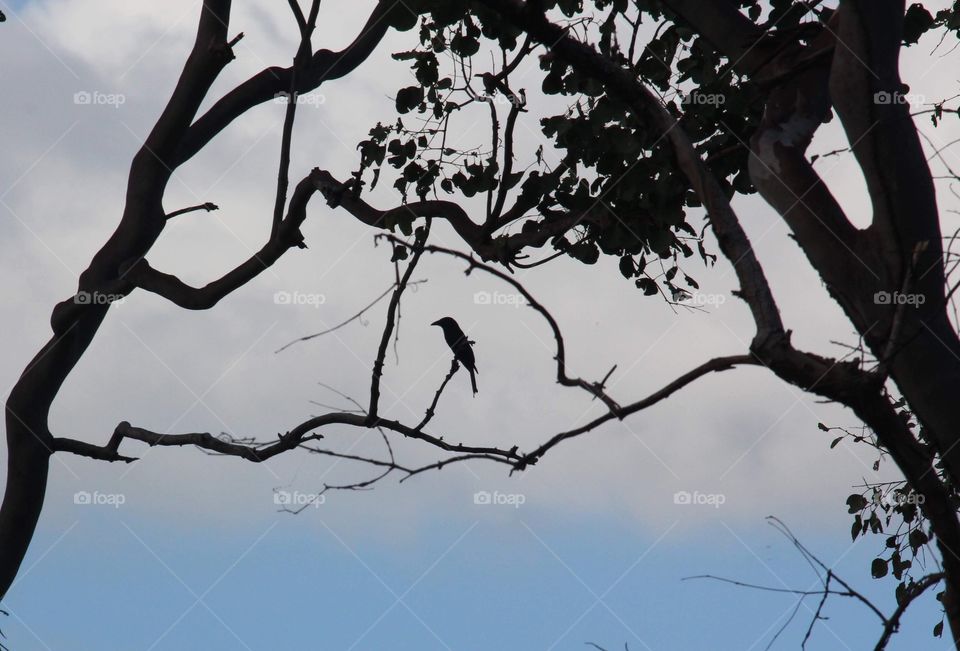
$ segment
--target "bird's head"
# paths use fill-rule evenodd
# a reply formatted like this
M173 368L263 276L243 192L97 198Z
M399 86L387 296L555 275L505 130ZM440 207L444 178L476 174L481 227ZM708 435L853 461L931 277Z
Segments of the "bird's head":
M443 317L432 323L430 325L438 326L445 329L451 326L457 326L456 322L453 318L449 317Z

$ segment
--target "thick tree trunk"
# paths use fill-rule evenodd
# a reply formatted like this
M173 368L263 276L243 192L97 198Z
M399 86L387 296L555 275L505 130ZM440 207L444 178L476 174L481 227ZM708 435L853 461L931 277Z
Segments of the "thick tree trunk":
M24 424L10 412L8 407L6 418L8 453L7 477L3 503L0 509L0 600L4 597L15 578L31 541L43 505L47 481L50 452L46 442L31 428ZM42 432L43 437L50 438L48 433Z
M49 459L52 449L52 436L48 427L48 415L53 401L64 381L86 350L96 333L108 309L106 305L77 304L71 299L58 305L53 314L69 310L74 318L62 334L56 334L28 365L7 398L5 417L8 451L8 468L6 485L0 512L0 600L9 589L24 558L41 512L46 490Z
M915 318L906 320L908 324L896 342L902 346L895 354L891 363L891 376L923 426L936 433L960 433L960 340L950 324L945 312L941 312L923 323ZM940 451L943 457L951 462L947 466L952 470L960 466L960 446L955 442L948 444L946 436L939 435L940 443L948 446ZM960 477L954 476L954 482Z
M89 346L107 312L109 304L73 300L83 294L125 296L136 288L136 276L148 290L159 291L176 303L199 309L211 308L220 298L252 279L293 246L303 245L299 227L306 216L306 203L316 190L315 172L299 183L290 201L288 217L281 221L279 231L257 254L220 279L197 291L175 277L150 269L145 257L165 227L167 216L162 205L164 191L174 169L191 158L238 116L290 87L292 68L269 68L245 81L214 104L207 113L197 117L198 110L220 72L234 57L232 47L240 37L227 41L231 0L204 0L194 44L170 99L130 167L124 211L118 227L80 277L78 295L55 306L50 320L54 336L30 363L14 387L6 403L8 454L7 483L0 511L0 600L6 594L23 560L42 509L53 437L47 424L50 407L64 381ZM397 3L383 0L377 3L361 33L341 51L309 50L311 56L297 81L299 92L311 91L325 81L348 75L374 51L390 26L385 18Z

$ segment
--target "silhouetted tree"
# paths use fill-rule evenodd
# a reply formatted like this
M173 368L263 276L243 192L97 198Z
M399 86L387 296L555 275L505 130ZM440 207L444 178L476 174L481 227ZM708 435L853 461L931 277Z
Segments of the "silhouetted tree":
M155 445L192 445L256 462L318 440L317 429L339 423L417 439L446 453L435 464L415 469L390 460L365 459L389 472L414 473L467 458L484 458L522 471L561 442L645 409L706 374L743 365L762 366L779 379L849 408L870 432L862 435L896 463L906 482L896 489L923 497L912 512L895 511L913 533L893 539L898 595L907 604L921 591L940 584L945 617L954 640L960 640L960 531L955 483L960 471L960 338L950 317L953 259L945 249L935 185L898 69L899 52L929 30L958 31L958 5L933 15L921 5L892 0L840 0L836 7L790 0L409 0L376 2L364 29L343 52L315 49L310 39L320 11L317 0L306 11L290 0L302 40L292 66L265 68L198 114L214 80L233 57L229 0L205 0L194 45L174 91L130 169L125 206L119 225L80 278L77 293L52 309L52 337L28 366L8 398L6 414L9 468L0 518L0 595L9 587L27 550L42 507L51 453L68 452L109 461L133 461L119 450L127 437ZM121 297L141 288L186 309L207 309L246 284L291 248L304 246L300 226L317 191L329 205L388 235L397 262L408 260L392 291L367 403L359 412L330 412L300 424L273 442L226 440L207 434L154 433L123 421L103 446L57 436L47 427L49 406L109 312L109 304L88 297ZM454 256L469 267L513 284L548 322L556 338L557 382L586 391L603 401L608 412L586 425L553 435L533 451L454 445L424 430L458 364L454 363L420 424L410 425L379 415L379 384L402 293L423 253ZM378 46L388 29L416 29L411 49L394 55L411 64L416 83L395 90L397 116L387 116L359 146L360 162L352 172L315 169L287 190L295 100L286 109L271 235L260 251L228 273L198 289L150 265L146 259L169 218L161 204L170 176L246 110L284 93L293 98L351 73ZM560 326L506 269L547 263L561 254L591 265L602 255L618 256L620 272L644 294L680 301L698 286L684 262L688 258L715 259L687 216L703 208L720 253L732 265L756 329L741 355L710 359L644 399L624 404L608 394L604 383L569 376ZM757 193L781 216L824 285L863 340L860 354L844 361L794 347L759 261L730 202L735 195ZM839 118L873 203L868 227L856 227L818 175L806 150L818 128L834 115ZM556 95L567 108L539 122L562 161L551 167L540 153L520 161L514 148L514 127L543 95ZM489 150L460 150L446 142L451 116L471 105L489 107L491 143ZM943 573L913 580L902 557L932 543L937 547ZM541 73L536 97L510 83L519 63L537 54ZM362 193L388 174L400 194L396 207L374 208ZM430 221L447 220L470 253L429 244ZM855 531L884 531L875 508L850 496ZM456 198L477 196L486 202L482 220L473 220ZM935 121L956 111L944 99L921 112ZM884 626L882 645L899 623L900 612ZM660 25L649 38L639 26L648 18ZM533 249L550 246L549 256L531 263Z

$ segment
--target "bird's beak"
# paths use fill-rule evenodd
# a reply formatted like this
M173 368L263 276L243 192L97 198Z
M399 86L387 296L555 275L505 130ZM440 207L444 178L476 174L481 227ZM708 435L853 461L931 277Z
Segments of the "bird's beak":
M438 321L432 322L431 325L435 326L439 326L439 319Z

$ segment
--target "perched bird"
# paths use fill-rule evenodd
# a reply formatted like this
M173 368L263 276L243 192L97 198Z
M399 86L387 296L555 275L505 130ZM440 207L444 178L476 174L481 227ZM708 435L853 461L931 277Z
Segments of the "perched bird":
M455 320L450 317L444 317L431 324L442 328L445 340L453 352L456 360L462 364L469 372L474 396L478 392L475 375L477 372L474 353L471 347L474 342L470 341Z

